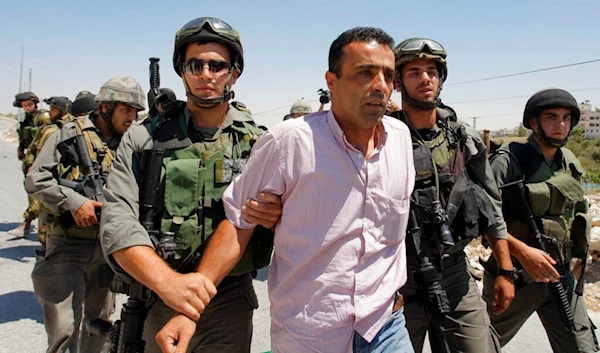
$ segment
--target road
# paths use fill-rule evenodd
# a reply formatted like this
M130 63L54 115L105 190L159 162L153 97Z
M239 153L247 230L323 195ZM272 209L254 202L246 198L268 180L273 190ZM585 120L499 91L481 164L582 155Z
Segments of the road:
M16 155L16 145L0 139L0 223L0 353L18 352L41 353L45 351L46 336L42 322L41 309L34 295L30 276L35 260L35 251L39 246L34 233L23 239L17 239L6 232L18 225L27 203L26 193L23 189L23 176ZM254 333L252 347L252 353L259 353L269 350L269 306L266 282L266 269L259 272L258 278L254 282L260 306L254 315ZM518 334L502 351L508 353L538 353L551 352L546 335L537 316L533 315ZM0 131L10 128L11 124L4 120L0 120ZM120 296L117 310L112 317L117 318L124 298ZM600 322L600 313L591 313L595 322ZM427 346L425 353L430 352Z

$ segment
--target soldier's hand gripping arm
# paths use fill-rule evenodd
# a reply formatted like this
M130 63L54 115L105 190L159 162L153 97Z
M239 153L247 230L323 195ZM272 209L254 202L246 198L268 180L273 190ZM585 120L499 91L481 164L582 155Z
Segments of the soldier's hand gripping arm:
M554 266L557 263L547 253L534 247L529 246L520 240L508 233L509 248L510 252L530 275L534 281L547 283L557 281L560 277L560 275ZM510 154L506 153L496 155L491 162L491 166L494 177L499 188L505 184L521 179L522 175L516 164L516 161L512 160Z
M266 192L261 192L258 196L258 200L252 200L254 199L247 200L244 206L242 206L242 217L248 222L258 224L268 229L273 229L276 225L280 218L282 213L282 204L280 196Z
M58 214L69 211L74 217L83 205L90 200L70 188L59 185L55 175L57 166L60 162L61 155L57 149L61 136L61 130L52 133L37 156L26 178L26 190L41 202L55 214Z

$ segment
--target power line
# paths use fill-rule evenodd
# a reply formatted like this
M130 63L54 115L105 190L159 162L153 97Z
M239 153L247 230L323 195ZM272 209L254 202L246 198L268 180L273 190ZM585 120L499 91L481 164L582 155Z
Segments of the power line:
M8 60L13 64L18 66L19 64L18 60L14 58L5 52L1 50L0 51L0 56L2 56L6 59Z
M531 97L531 94L527 95L525 95L513 96L505 97L491 98L475 100L464 101L454 102L450 102L447 104L455 105L459 104L474 103L483 102L494 101L507 100L521 98L527 98ZM574 92L589 91L600 90L600 87L593 87L591 88L583 88L570 90L566 90L569 92Z
M600 62L600 59L596 59L594 60L586 61L558 66L540 69L509 74L491 77L473 80L465 81L454 83L444 84L447 86L451 86L464 84L478 82L491 80L528 74L557 69L574 66L582 65L596 62Z

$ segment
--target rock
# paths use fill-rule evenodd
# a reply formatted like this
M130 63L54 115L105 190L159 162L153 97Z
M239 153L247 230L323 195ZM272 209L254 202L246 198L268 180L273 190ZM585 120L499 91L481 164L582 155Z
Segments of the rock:
M595 251L600 252L600 227L592 227L590 237L590 246L589 250L590 252Z

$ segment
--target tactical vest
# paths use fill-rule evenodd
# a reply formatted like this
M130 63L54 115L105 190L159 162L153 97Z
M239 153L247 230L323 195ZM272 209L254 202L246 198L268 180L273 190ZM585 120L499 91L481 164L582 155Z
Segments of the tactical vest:
M31 143L27 149L27 153L24 160L24 164L28 167L32 165L35 159L52 133L62 128L64 124L74 119L72 115L68 114L64 114L60 119L55 122L44 125L38 130Z
M441 242L448 244L456 244L445 251L451 253L461 251L470 240L479 236L495 223L495 219L492 204L484 190L470 179L466 168L465 151L465 146L468 136L464 126L451 120L437 122L440 129L434 138L428 141L422 140L414 130L412 133L414 162L416 175L411 207L415 208L418 221L430 241L429 246L432 250L438 248ZM452 239L443 239L440 228L442 220L451 229ZM435 201L439 201L446 215L436 212L432 207Z
M30 145L41 126L51 123L51 121L48 112L44 110L38 110L33 118L30 119L28 124L23 127L22 132L21 141L22 145L26 148Z
M174 255L166 261L174 268L180 271L189 271L194 270L193 266L180 267L203 246L225 216L222 199L222 195L233 179L242 172L254 144L264 132L251 121L236 121L222 130L216 139L193 143L188 136L188 129L185 116L182 111L178 116L167 121L154 132L154 127L150 127L154 149L164 151L155 224L160 224L160 244L166 235L172 236L175 244ZM238 275L267 266L270 261L273 240L271 232L261 227L257 227L240 261L229 275ZM252 117L248 113L230 106L234 113ZM179 106L180 112L184 106Z
M85 122L88 116L81 116L66 124L61 129L61 143L74 144L74 139L70 138L65 140L63 136L66 130L76 129L76 134L83 134L85 142L93 164L98 174L101 175L103 181L105 182L114 159L114 154L103 141L98 134L95 127L85 127ZM88 239L96 239L99 231L99 225L97 224L90 227L83 227L73 226L67 229L59 224L57 215L51 215L48 220L49 226L49 234ZM68 161L63 155L56 168L55 175L56 179L64 179L72 181L81 182L83 176L80 172L80 166Z
M502 147L496 155L509 154L512 163L516 163L524 178L530 208L540 231L558 242L560 254L549 253L558 261L569 261L572 257L586 258L591 220L587 214L588 206L580 179L585 173L579 161L571 151L565 148L560 148L563 158L561 169L555 171L549 166L530 143L518 143L514 142ZM529 227L523 214L515 204L516 200L510 189L503 192L503 212L508 228L509 233L530 245L538 247L537 241L531 236Z

